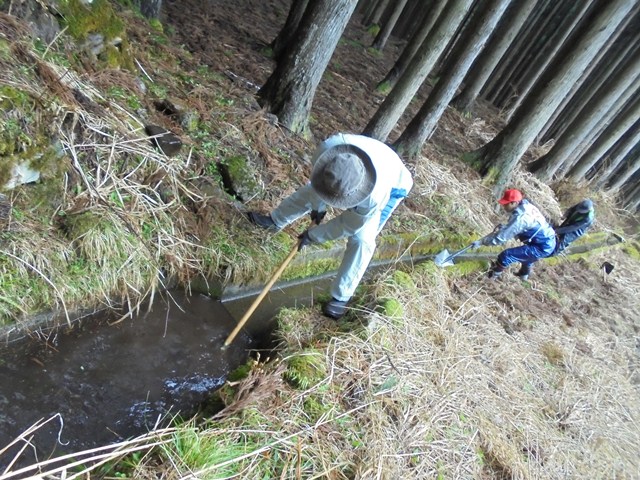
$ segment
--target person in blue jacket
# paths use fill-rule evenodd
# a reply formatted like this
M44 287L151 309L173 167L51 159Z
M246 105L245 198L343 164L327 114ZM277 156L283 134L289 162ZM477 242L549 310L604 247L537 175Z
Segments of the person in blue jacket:
M564 220L559 226L554 229L557 237L557 243L554 255L561 253L575 240L585 234L592 224L595 216L593 202L589 199L585 199L568 209L563 216Z
M376 238L391 214L408 194L413 185L412 175L394 150L380 141L361 135L340 133L330 137L320 144L313 156L310 182L300 188L282 201L268 216L257 212L248 212L249 220L260 227L278 231L308 213L316 224L300 235L300 249L311 243L320 243L347 237L347 245L339 269L330 289L332 299L323 306L323 314L337 320L346 313L347 305L366 270L375 250ZM343 211L326 223L320 224L325 215L327 205Z
M510 214L509 220L504 226L500 226L495 232L475 242L473 246L477 248L482 245L501 245L514 238L522 242L521 246L506 249L500 253L489 271L488 276L495 279L499 278L507 267L513 263L520 262L521 266L516 275L526 281L529 277L533 263L540 259L548 257L553 254L556 246L556 237L553 228L547 221L538 208L525 199L520 191L515 189L506 189L499 201L505 211Z

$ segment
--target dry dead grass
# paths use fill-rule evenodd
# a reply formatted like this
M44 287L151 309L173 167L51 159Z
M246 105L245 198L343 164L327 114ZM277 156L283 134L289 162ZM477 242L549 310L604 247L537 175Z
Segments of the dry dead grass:
M226 459L216 462L210 457L194 460L181 449L180 438L159 457L146 456L135 473L138 478L203 478L231 465L242 478L526 478L633 478L640 469L637 456L640 415L637 338L639 316L637 265L617 255L615 275L604 283L596 266L603 258L595 255L589 262L564 265L559 269L537 267L542 281L534 280L529 288L518 283L488 284L477 274L463 279L427 263L411 272L413 285L399 284L392 274L382 275L347 323L337 325L319 316L317 310L303 310L282 317L283 356L292 359L310 349L320 354L327 373L302 390L283 382L285 361L237 385L237 403L230 404L217 423L203 427L195 443L211 442L217 450L230 452ZM142 260L154 270L160 257L180 273L197 267L197 257L202 251L195 238L183 234L184 224L164 221L178 214L181 207L156 195L158 184L146 185L142 178L161 178L170 198L184 195L199 203L203 200L180 181L180 173L188 167L189 156L167 160L140 138L139 121L123 108L111 103L111 111L74 111L86 135L80 142L70 134L62 140L85 194L69 201L71 208L105 214L133 239L142 234L140 219L155 218L160 229L152 252L142 243L136 248L129 244L126 264L140 272ZM498 220L489 189L472 175L462 175L440 157L413 165L416 181L411 200L422 208L402 211L408 220L432 222L428 228L487 233ZM271 192L256 201L271 207L307 173L304 163L280 164L269 148L286 137L255 114L242 113L244 119L227 128L229 145L245 141L248 135L269 166ZM521 171L513 181L550 217L562 212L552 190ZM22 238L15 251L33 251L26 262L49 278L55 277L47 248ZM94 230L73 238L87 256L99 262L111 237ZM56 72L69 89L80 88L89 100L105 103L96 87L68 71ZM403 308L402 316L389 316L372 308L382 298L395 298ZM457 125L476 141L486 141L491 134L479 121ZM115 157L142 157L125 175L115 169ZM130 78L95 77L96 83L128 85ZM123 289L139 299L145 292L134 281ZM309 146L298 142L292 150L307 151ZM230 446L246 448L243 454L232 453ZM126 196L136 201L122 208ZM221 259L225 252L207 252ZM578 200L568 196L565 207ZM249 269L250 257L239 268Z
M640 440L640 398L636 341L640 322L640 299L629 296L640 275L629 268L638 264L621 253L598 253L586 261L574 262L562 274L549 267L538 273L540 279L531 286L517 282L487 283L480 275L463 277L428 262L412 269L409 277L391 272L381 275L346 320L338 324L320 316L316 309L283 311L281 315L282 360L272 366L259 365L261 375L240 383L239 403L203 432L219 449L244 448L243 453L190 471L196 478L232 471L244 478L356 478L360 479L433 478L480 479L635 478L640 466L636 451ZM283 381L291 358L322 354L325 373L302 388ZM604 254L621 269L617 278L600 280L597 264ZM385 299L393 299L401 305L401 314L388 315L381 307ZM188 464L173 470L173 478L187 478ZM554 290L565 284L560 304L554 304ZM549 303L546 310L540 310L540 301Z

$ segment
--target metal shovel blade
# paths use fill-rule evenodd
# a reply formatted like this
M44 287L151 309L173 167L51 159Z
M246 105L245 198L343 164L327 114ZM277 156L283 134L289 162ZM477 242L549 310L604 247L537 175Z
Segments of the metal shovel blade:
M442 267L450 266L454 265L453 261L452 260L452 256L446 249L438 253L434 258L434 262L437 266Z

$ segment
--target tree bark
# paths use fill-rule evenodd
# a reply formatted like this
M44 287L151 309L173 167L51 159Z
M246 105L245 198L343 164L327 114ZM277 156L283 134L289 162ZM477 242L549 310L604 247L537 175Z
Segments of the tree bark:
M601 158L621 137L640 117L640 99L636 98L632 105L629 106L604 132L586 154L582 156L578 162L571 168L567 177L573 181L577 181L581 180L586 176L588 172Z
M617 175L612 183L608 186L607 191L612 192L619 192L624 186L640 169L640 145L636 144L632 153L630 153L624 164L624 169Z
M390 0L378 0L374 8L372 9L370 14L365 18L364 23L366 26L375 25L379 25L382 17L386 9L390 2Z
M310 3L289 47L284 52L274 71L260 90L258 96L261 105L277 116L281 124L295 133L307 133L308 121L312 103L317 86L356 5L357 0L315 0Z
M411 121L394 146L399 153L411 156L416 155L420 150L423 144L432 134L435 130L438 122L469 68L481 50L508 6L512 0L487 0L482 4L479 13L467 27L451 55L451 61L416 116Z
M603 169L603 170L598 176L598 180L595 185L597 190L604 188L607 190L612 190L611 184L612 185L616 175L619 175L625 160L632 152L634 148L639 148L638 154L640 154L640 150L639 146L640 142L640 120L630 129L630 133L620 142L615 151L615 157L613 161Z
M405 10L397 22L395 27L391 34L392 35L404 40L410 39L415 33L420 26L427 13L431 8L434 0L411 0L405 9Z
M538 159L529 166L529 170L534 173L543 181L548 182L566 162L568 158L585 138L600 124L605 124L608 119L606 114L611 111L612 105L626 103L640 85L640 57L635 57L619 75L615 77L613 82L601 90L593 103L586 104L575 120L548 153Z
M570 94L566 96L564 100L539 134L538 141L544 143L553 138L560 138L567 126L572 123L580 109L591 100L594 94L609 78L613 78L614 73L620 64L627 61L634 56L639 47L638 42L640 36L636 35L635 40L624 36L619 43L626 44L625 48L615 43L619 35L615 34L609 41L612 45L608 48L602 48L596 59L592 62L591 66L574 86Z
M362 15L361 21L361 25L366 26L365 21L371 14L376 5L378 0L359 0L358 4L355 11Z
M633 212L637 211L640 204L640 184L636 178L635 182L632 181L627 191L623 194L622 198L622 202L625 207L629 210Z
M153 18L159 18L162 5L162 0L135 0L133 4L137 6L144 17L152 19Z
M515 88L511 80L513 74L521 65L524 60L530 58L530 51L540 31L543 31L554 8L559 8L556 0L542 0L542 3L538 3L514 41L507 51L487 82L481 91L481 96L487 101L498 107L502 106L497 100L501 98L510 98Z
M514 98L509 107L506 119L508 122L517 109L528 95L536 81L542 76L545 70L554 60L565 47L570 36L576 27L584 17L589 8L589 2L583 2L581 8L576 7L578 11L570 10L568 17L569 21L563 21L555 32L551 37L549 43L551 48L545 48L538 52L531 63L523 71L519 79L518 95Z
M421 47L438 18L448 0L437 0L434 6L429 10L422 23L420 28L411 38L409 42L403 50L400 56L386 76L377 86L378 90L386 91L391 89L396 85L397 81L404 73L407 67Z
M391 14L384 24L373 42L372 47L380 52L384 48L401 14L405 8L408 0L400 0L395 4Z
M504 188L510 178L512 170L534 140L541 129L575 82L585 70L598 51L633 8L633 4L625 0L610 0L605 2L598 13L580 35L574 48L567 56L557 60L549 69L549 75L544 77L537 88L528 97L509 124L489 143L466 156L466 160L475 165L482 174L495 181L495 193L499 194Z
M487 46L480 54L472 66L464 81L464 87L460 93L453 101L456 108L463 112L471 111L483 87L498 63L501 59L520 31L536 4L537 0L525 0L517 2L513 2L490 39Z
M271 44L274 59L278 61L287 45L291 42L303 17L309 2L309 0L293 0L292 4L289 10L285 24Z
M396 86L390 93L364 129L363 133L384 142L409 103L428 75L438 58L444 50L474 0L452 0L447 3L436 24L423 43L419 51L409 65Z

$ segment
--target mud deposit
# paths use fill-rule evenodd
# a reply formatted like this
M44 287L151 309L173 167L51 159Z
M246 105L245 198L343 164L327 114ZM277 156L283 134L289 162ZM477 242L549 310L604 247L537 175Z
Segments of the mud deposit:
M223 384L228 373L246 361L251 340L243 331L230 347L222 351L221 346L236 322L220 303L205 296L186 297L179 292L172 292L173 300L166 297L156 301L149 313L111 325L105 321L83 321L73 328L63 332L33 335L28 341L5 348L0 360L0 450L39 420L54 418L34 433L31 446L23 450L18 464L30 464L50 457L112 443L147 432L157 424L166 424L169 417L179 413L189 417L208 401L214 391ZM26 441L20 440L0 457L0 465L6 466Z

